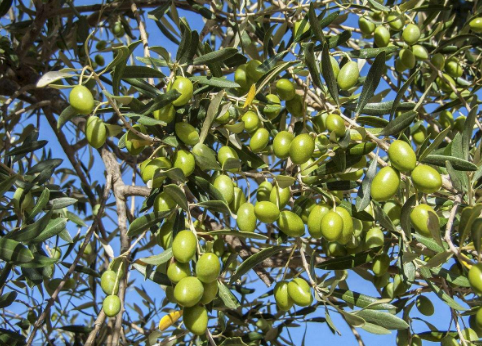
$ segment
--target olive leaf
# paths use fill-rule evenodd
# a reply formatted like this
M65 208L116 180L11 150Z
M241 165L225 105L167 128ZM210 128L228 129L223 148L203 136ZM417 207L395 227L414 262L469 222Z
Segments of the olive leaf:
M386 54L384 50L378 54L373 63L368 73L363 86L362 90L356 109L356 113L360 115L360 111L364 108L368 101L374 94L378 86L385 68L386 68L385 63Z

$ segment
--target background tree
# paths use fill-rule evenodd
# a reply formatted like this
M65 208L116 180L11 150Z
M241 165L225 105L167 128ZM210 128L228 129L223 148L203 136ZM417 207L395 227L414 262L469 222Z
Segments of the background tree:
M321 339L305 340L308 324L316 323L338 335L344 329L342 343L378 344L421 345L423 340L449 345L477 344L482 331L482 312L478 296L482 291L480 183L481 168L479 96L482 19L479 1L424 0L306 1L120 1L86 4L82 1L0 1L0 80L1 110L0 175L1 343L10 345L55 344L181 344L250 345L322 343Z

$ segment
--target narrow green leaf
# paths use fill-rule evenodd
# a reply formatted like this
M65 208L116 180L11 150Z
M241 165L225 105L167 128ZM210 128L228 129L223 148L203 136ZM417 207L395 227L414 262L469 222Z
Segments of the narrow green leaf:
M150 280L160 285L171 286L172 284L168 277L164 274L158 271L153 269L150 265L146 267L138 263L134 263L133 266L136 270L140 272L145 278Z
M283 246L275 246L269 247L264 249L257 253L252 255L248 258L237 268L235 273L231 276L230 281L231 283L236 281L241 278L241 276L245 274L250 270L254 268L254 267L268 258L274 255L287 248Z
M445 162L448 161L450 162L454 169L461 171L475 171L479 168L473 163L453 156L437 155L433 154L429 155L422 160L422 162L440 167L445 167Z
M339 100L338 87L331 63L330 59L328 43L323 45L322 57L321 61L322 65L322 73L329 92L332 97L336 102L339 106Z
M462 135L462 158L466 160L470 159L469 158L470 147L470 143L472 136L473 130L477 116L478 110L478 106L476 105L470 111L468 116L465 121L464 125L464 129Z
M241 86L237 83L228 80L223 77L223 78L212 77L200 76L196 76L188 78L192 81L200 84L207 85L220 88L237 88Z
M397 109L400 102L408 88L412 83L415 78L418 74L419 70L418 70L414 72L398 91L390 111L390 115L392 118Z
M432 151L437 149L441 143L445 140L446 135L452 130L450 127L444 130L437 135L437 136L429 146L422 152L418 158L419 161L423 161L423 159L427 157Z
M160 71L156 69L146 66L125 66L122 77L122 79L131 78L165 78L166 76Z
M393 305L388 303L378 303L379 299L355 292L349 290L345 290L337 288L333 291L331 295L335 297L343 300L349 304L354 305L361 308L365 308L369 307L369 309L378 310L394 310L397 308Z
M45 140L41 140L39 141L32 141L27 143L23 143L22 145L11 150L5 155L9 156L26 154L42 148L49 142Z
M69 72L71 71L50 71L42 75L42 76L37 83L37 88L41 88L46 86L58 80L62 79L75 77L75 75L71 73Z
M180 207L186 211L190 210L189 209L186 195L185 194L180 187L174 184L170 184L163 187L164 192L166 192Z
M79 114L74 108L69 105L63 110L59 117L57 121L57 129L61 129L65 123L77 116L79 116Z
M17 241L12 239L2 238L0 240L0 259L7 261L11 261L20 263L24 263L32 261L34 257L31 251L23 245Z
M222 90L212 99L208 108L206 117L204 120L203 126L200 133L199 142L202 144L206 138L208 134L212 124L218 113L220 105L225 93L224 90Z
M386 11L386 12L390 11L390 8L382 4L375 0L368 0L368 1L372 6L374 8L381 11Z
M395 135L401 132L409 126L417 116L417 112L413 111L409 111L402 114L389 122L389 123L378 135L385 136Z
M311 29L314 35L319 42L324 42L324 36L320 23L317 18L313 2L311 2L309 8L308 17Z
M202 233L198 232L198 234L203 235L207 235L215 237L217 236L224 235L229 235L241 238L247 238L263 240L267 240L269 239L265 235L252 232L246 232L234 231L227 229L223 230L206 232L208 233Z
M374 94L378 86L384 71L385 65L385 61L386 53L383 51L378 54L373 63L368 73L363 86L362 91L357 104L356 113L360 115L360 111L364 108L368 101Z
M382 327L388 329L393 329L400 330L409 328L409 325L405 321L398 317L389 313L375 310L370 310L366 309L360 311L355 314L360 317L361 317L366 321Z
M351 58L366 59L374 58L379 54L382 52L385 52L385 54L390 54L400 49L396 46L388 46L390 47L374 48L366 48L358 50L351 50L348 54Z
M141 262L157 266L163 264L167 262L171 259L173 255L172 252L172 248L168 248L160 254L142 258L138 259L139 262Z
M340 270L351 269L361 265L369 262L375 257L374 250L370 250L351 255L330 259L315 266L320 269L327 270Z
M358 197L356 203L356 210L359 212L363 210L367 207L370 202L371 194L371 184L376 174L377 164L378 152L376 156L372 161L362 182L362 185L358 192Z
M16 291L12 291L2 295L0 298L0 308L4 308L12 304L14 300L15 300L17 296L17 292Z
M445 251L444 247L439 244L434 240L430 238L425 237L415 233L413 235L414 239L415 238L421 243L429 249L435 252L440 253Z
M206 64L206 65L217 62L221 62L231 57L237 53L239 51L235 48L223 48L223 49L211 52L203 55L194 59L193 61L193 65L197 65Z
M309 71L312 78L313 85L321 89L323 89L319 71L318 70L318 64L315 58L314 53L314 44L311 42L304 45L304 51L305 63L308 68Z
M376 324L375 324L368 322L364 322L366 323L359 328L361 328L366 331L372 334L379 335L384 335L391 334L390 330Z
M51 204L51 209L54 210L61 209L77 203L77 199L68 197L60 197L62 198L58 198L50 200Z
M394 101L385 101L387 102L371 103L367 103L364 108L360 112L360 114L375 115L382 115L389 114L392 108ZM410 102L402 102L398 105L397 110L406 111L412 110L417 104ZM354 104L344 104L346 109L354 111L356 107Z
M161 212L155 212L141 216L134 220L130 225L127 234L130 238L140 234L146 230L160 223L160 221L170 215L171 211L165 211Z
M8 178L0 183L0 196L2 196L8 191L11 189L17 179L18 175L14 175L9 177Z
M225 214L230 214L230 210L228 205L225 201L219 200L208 200L210 201L206 201L198 203L197 206L207 209L213 212L219 212Z
M432 288L433 292L443 301L452 308L456 310L463 311L465 311L469 309L463 307L458 303L451 297L445 291L434 284L431 280L428 279L424 281L426 281L428 285Z

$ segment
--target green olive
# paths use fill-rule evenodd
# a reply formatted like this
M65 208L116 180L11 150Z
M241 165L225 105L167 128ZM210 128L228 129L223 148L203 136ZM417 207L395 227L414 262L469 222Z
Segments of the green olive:
M290 114L294 116L294 117L298 117L300 118L304 116L304 104L302 96L298 94L294 94L296 95L291 99L286 101L286 108Z
M307 282L307 281L301 278L297 278L288 283L288 293L290 297L296 305L304 307L312 305L313 297L311 292L311 288Z
M234 159L239 160L239 157L236 151L232 148L228 146L222 146L218 151L218 155L217 153L219 163L220 163L222 167L228 159ZM234 172L238 171L237 170L237 169L231 169L228 171Z
M399 225L400 223L401 212L402 208L400 204L397 202L393 200L389 200L384 204L383 209L385 213L390 219L395 226Z
M146 145L149 145L149 142L143 139L139 136L130 130L127 133L125 141L126 149L133 155L137 155L141 153L144 149ZM147 132L146 128L141 124L137 124L133 126L133 129L143 134L146 134Z
M347 255L347 253L346 249L343 245L338 242L329 242L325 241L323 244L323 248L327 256L332 257L342 257Z
M290 211L285 210L279 214L278 225L281 231L287 235L293 237L299 237L305 235L305 226L300 216Z
M228 123L231 118L231 115L229 111L228 111L223 114L218 115L215 119L215 122L220 124L224 124Z
M339 114L329 114L326 119L326 127L329 132L334 132L336 136L340 137L344 136L346 129L344 121Z
M441 70L444 68L445 62L445 58L443 54L441 53L437 53L431 57L431 62L434 66L440 70Z
M120 278L117 280L117 273L111 270L107 270L102 274L101 279L101 287L104 292L105 293L109 295L114 294L114 295L118 293L119 285Z
M181 94L177 99L172 102L173 105L177 107L186 105L192 97L193 93L193 85L191 81L187 78L183 77L177 77L172 85L172 89L176 90L177 91Z
M294 98L296 93L295 86L290 80L286 79L282 78L284 79L280 79L276 82L276 86L277 92L278 94L281 99L286 101L290 100Z
M411 284L399 274L394 275L393 284L393 292L394 296L400 296L402 295L410 288Z
M281 102L278 96L274 94L269 94L265 96L267 97L266 98L269 102L262 109L263 114L269 119L272 120L278 116L281 111Z
M412 49L413 54L417 60L419 60L423 61L428 60L429 54L428 56L428 52L426 48L420 45L414 45L413 44Z
M99 118L95 116L90 116L87 120L85 131L87 140L89 144L93 147L97 149L101 148L104 144L107 138L107 129L103 121Z
M216 280L220 274L221 269L219 259L214 253L204 253L198 260L196 264L196 275L199 280L204 283L208 283L212 282Z
M372 35L375 30L376 25L372 22L370 18L366 16L361 16L360 18L359 16L358 25L360 30L364 36L368 37Z
M372 199L379 202L389 200L395 195L398 190L400 183L400 178L399 174L396 170L388 166L381 169L375 176L372 182L371 187L371 195Z
M358 64L354 61L350 61L341 68L337 78L338 87L342 90L347 90L355 86L358 82L359 74Z
M167 211L171 210L177 206L177 203L170 197L168 193L163 191L159 194L156 197L153 204L154 206L154 211L158 212Z
M388 24L392 30L397 31L403 30L402 29L404 25L404 18L403 14L398 13L394 12L392 12L387 16L387 20Z
M482 295L482 263L477 263L471 266L468 274L468 278L471 286L474 292L478 295Z
M246 68L246 72L249 79L256 83L263 75L264 73L257 70L258 66L262 64L259 60L252 60L247 63Z
M438 86L442 91L447 92L451 92L453 91L451 85L456 86L455 80L449 75L445 73L443 75L444 78L437 77L436 82Z
M477 18L473 18L469 23L469 26L471 30L477 33L482 33L482 17L475 17Z
M274 203L267 201L260 201L262 202L257 202L255 206L255 212L256 218L262 222L267 223L272 223L279 219L280 213L279 209Z
M412 133L412 138L415 144L420 145L424 142L427 137L427 132L426 128L422 125L420 125L416 131Z
M173 229L175 221L175 215L174 214L173 216L165 220L161 227L160 226L159 232L157 236L157 241L160 246L164 249L166 249L170 247L172 241Z
M415 57L412 51L408 49L402 49L399 54L400 54L400 59L403 65L407 67L409 69L411 69L415 67L416 61Z
M322 217L321 222L320 229L323 237L327 240L331 242L335 241L339 239L342 233L343 229L343 220L341 216L337 212L333 211L329 211Z
M206 333L208 322L208 313L205 307L195 305L197 306L188 307L184 308L183 313L183 318L184 324L189 331L194 334L200 336L204 335Z
M141 177L146 184L150 180L152 180L152 187L156 188L161 186L165 179L165 177L155 177L157 172L167 170L171 168L172 166L171 162L165 157L160 157L152 159L148 159L141 163L140 168Z
M253 83L249 78L247 72L247 66L248 65L244 64L238 67L235 71L234 78L235 82L239 84L240 86L239 91L243 94L247 92Z
M383 254L376 256L373 260L372 266L372 270L375 275L375 276L380 277L384 275L387 271L390 265L390 259L388 255L384 253Z
M80 114L85 115L90 114L93 110L95 105L93 96L90 90L86 87L82 85L76 85L71 91L69 95L69 100L70 106L76 110Z
M257 201L269 201L270 199L270 195L273 188L273 186L269 181L265 181L260 184L259 185L257 191Z
M260 123L258 115L254 112L252 111L248 111L243 115L242 120L244 122L245 128L247 132L251 133L257 130L259 126Z
M312 208L307 221L308 229L311 236L318 239L322 237L321 225L321 221L323 218L330 210L328 206L324 204L316 205Z
M273 141L273 150L276 157L283 159L288 157L289 155L290 146L294 138L295 138L293 134L287 131L280 131L275 137Z
M316 172L315 171L320 167L316 164L314 164L314 160L310 158L309 160L304 163L300 165L300 169L301 179L303 183L308 184L313 184L317 182L319 178L316 174Z
M454 124L454 120L452 112L449 111L449 110L445 110L441 112L439 116L439 121L442 127L445 128L449 128L453 126Z
M408 67L404 65L399 56L395 61L395 70L400 73L403 73L406 69L407 71Z
M269 140L269 133L267 129L263 128L259 128L252 136L249 145L251 149L255 154L264 150L268 144Z
M288 293L288 282L286 281L281 281L276 283L274 290L274 296L277 306L280 311L288 311L293 306L294 302Z
M426 316L432 316L434 313L434 307L430 299L425 296L421 295L416 299L416 306L418 311L422 314Z
M421 35L420 29L419 29L417 25L413 24L408 24L405 28L402 33L402 37L405 42L409 45L413 45L413 44L417 43Z
M482 308L478 308L477 312L475 316L476 326L480 329L482 326Z
M199 142L199 135L195 128L191 125L185 122L179 122L175 124L175 132L178 137L181 141L187 145L193 146Z
M463 115L459 115L455 120L454 128L458 131L461 132L464 130L466 117Z
M97 54L96 56L95 54L94 61L100 66L104 66L105 64L105 60L103 56L99 54Z
M365 245L368 249L376 247L380 247L384 245L384 235L380 227L373 227L366 233L365 240Z
M460 345L455 338L449 335L446 335L442 340L440 345L443 346L460 346Z
M463 336L466 341L474 341L479 340L479 337L475 331L471 328L465 328L467 329L463 329L461 332Z
M97 42L95 48L100 51L105 49L107 46L107 42L103 40L101 40Z
M330 62L333 73L335 78L337 78L340 71L340 68L338 62L335 57L334 57L330 55ZM322 65L323 64L320 64L320 72L321 74L323 70ZM322 132L321 130L320 132Z
M379 47L386 47L390 41L390 32L385 26L381 25L375 29L374 36L374 40L378 48Z
M420 164L412 171L411 176L412 181L414 185L418 190L423 192L429 194L436 192L440 189L442 185L442 181L441 176L435 169L430 166L424 164Z
M116 295L109 295L104 299L103 304L103 310L107 317L113 317L115 316L120 312L121 308L121 303L120 298Z
M203 295L200 302L203 304L208 304L216 298L219 289L218 286L218 281L216 280L208 283L203 283L204 291Z
M404 172L412 171L416 165L416 157L415 153L410 144L404 141L400 140L395 140L390 146L388 150L388 156L393 167L399 171Z
M313 153L315 145L313 138L308 134L300 134L293 139L290 146L289 155L293 163L298 164L302 164L308 161L311 157Z
M188 230L183 230L178 233L175 237L172 244L172 252L174 257L178 262L183 263L188 263L192 259L196 252L197 244L197 240L195 234Z
M422 342L423 343L421 338L419 337L421 336L416 335L412 335L411 343L410 346L422 346Z
M257 221L255 213L255 208L251 203L247 202L247 203L242 204L239 208L237 212L237 217L236 222L239 229L243 232L253 232L256 228L256 223Z
M366 157L362 156L360 160L349 168L352 170L357 169L356 171L346 172L348 173L342 173L337 175L340 180L350 180L354 181L360 179L363 175L364 173L363 168L366 167L366 162L367 164Z
M173 167L176 168L180 168L186 178L192 174L194 172L195 168L195 159L193 154L186 150L182 149L176 151L173 157Z
M213 186L217 189L228 204L231 203L234 199L234 187L233 180L229 177L227 175L221 174L216 177L213 183Z
M446 63L446 64L444 69L447 74L454 78L457 78L462 76L463 74L463 69L462 67L457 60L451 59Z
M173 262L169 265L169 266L167 270L167 275L170 280L174 283L178 283L182 279L191 275L191 271L189 263Z
M289 187L283 188L278 187L277 189L276 187L271 190L270 195L270 201L276 205L277 205L279 209L281 209L285 207L289 201L291 197L291 192Z
M125 30L121 22L120 21L116 21L118 22L115 22L112 32L113 32L114 36L118 37L118 38L123 36L125 34Z
M232 201L229 206L230 206L230 209L235 213L237 212L239 208L242 204L246 203L246 197L243 191L239 188L235 186L234 189L234 196Z
M180 280L176 285L174 289L174 297L178 304L184 307L191 307L195 305L200 301L202 297L204 292L204 288L200 280L195 277L189 276Z
M337 242L341 244L341 245L345 245L352 240L353 235L354 231L354 227L353 220L350 214L346 209L342 207L338 207L337 209L336 207L336 213L340 215L343 220L343 226L342 233Z
M432 226L430 223L433 223L433 228L438 229L440 228L439 223L439 219L433 208L426 204L420 204L413 208L410 214L410 218L412 225L418 233L426 237L432 237L432 234L430 230L429 224Z

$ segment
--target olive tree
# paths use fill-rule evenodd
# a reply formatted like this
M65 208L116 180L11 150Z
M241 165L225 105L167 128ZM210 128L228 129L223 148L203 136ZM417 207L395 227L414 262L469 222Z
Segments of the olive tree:
M392 334L392 345L421 345L424 340L450 345L477 344L482 332L482 312L478 296L482 291L480 182L482 173L479 101L482 21L480 1L443 0L207 1L150 0L110 1L87 5L80 1L1 0L0 5L0 93L1 97L0 186L1 197L0 272L1 344L103 344L304 345L302 333L292 334L307 324L321 324L336 335L342 322L350 332L338 337L363 346L366 335ZM435 325L424 319L443 307Z

